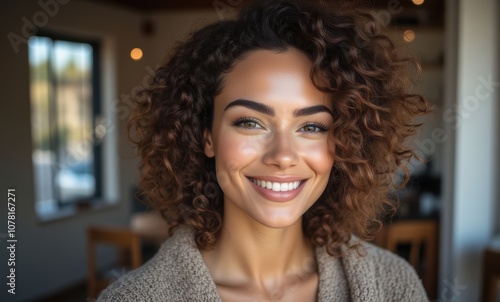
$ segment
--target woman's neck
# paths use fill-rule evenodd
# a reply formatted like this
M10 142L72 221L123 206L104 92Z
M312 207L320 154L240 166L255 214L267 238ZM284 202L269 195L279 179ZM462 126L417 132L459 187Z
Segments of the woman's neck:
M238 284L260 284L264 287L286 283L288 279L306 276L314 273L316 268L313 247L307 240L303 233L301 219L292 225L285 228L271 228L261 224L235 209L230 209L230 215L224 215L223 226L220 236L213 249L209 251L202 252L205 261L216 283L238 286Z

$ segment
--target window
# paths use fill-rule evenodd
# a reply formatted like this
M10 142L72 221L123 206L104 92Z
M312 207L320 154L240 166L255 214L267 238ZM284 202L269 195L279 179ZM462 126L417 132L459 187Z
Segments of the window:
M69 208L75 208L75 205L86 205L101 197L101 141L103 137L99 131L94 131L96 118L100 115L98 64L98 44L94 42L58 38L52 35L38 35L30 38L28 44L29 50L31 107L32 137L32 158L34 170L36 209L38 216L42 219Z

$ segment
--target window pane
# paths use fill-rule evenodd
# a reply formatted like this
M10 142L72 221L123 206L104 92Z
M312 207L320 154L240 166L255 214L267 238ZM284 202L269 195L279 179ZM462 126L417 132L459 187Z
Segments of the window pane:
M91 74L92 50L90 46L86 44L61 41L55 41L54 46L53 59L55 70L54 75L56 83L55 99L57 115L57 143L56 156L58 163L55 179L56 187L56 194L59 200L64 203L87 197L93 197L95 189L95 180L93 170L92 109L91 91L92 87Z
M49 53L53 43L50 39L41 37L34 37L29 40L29 52L31 83L30 91L31 95L31 116L32 128L33 150L32 156L34 167L34 172L35 192L37 201L45 208L50 207L55 199L53 195L52 168L55 162L55 156L51 146L49 115Z
M94 115L92 97L92 74L93 50L91 45L87 44L56 40L44 37L32 37L29 41L29 45L31 76L31 91L33 146L33 159L35 174L35 189L39 213L52 210L62 205L95 197L96 187L94 164L93 125Z

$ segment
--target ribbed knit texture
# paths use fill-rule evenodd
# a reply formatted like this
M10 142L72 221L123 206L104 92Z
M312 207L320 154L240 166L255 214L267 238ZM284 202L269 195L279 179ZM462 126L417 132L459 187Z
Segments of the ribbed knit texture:
M194 241L193 231L186 227L179 227L173 236L164 243L156 255L141 267L125 275L108 287L98 298L97 302L134 302L145 301L152 302L169 301L182 302L205 301L222 301L218 293L214 282ZM328 255L324 248L316 248L316 257L319 273L319 279L318 302L335 301L397 301L420 302L428 300L421 282L412 267L402 258L368 243L363 243L367 253L363 256L359 256L354 251L344 257L338 258Z

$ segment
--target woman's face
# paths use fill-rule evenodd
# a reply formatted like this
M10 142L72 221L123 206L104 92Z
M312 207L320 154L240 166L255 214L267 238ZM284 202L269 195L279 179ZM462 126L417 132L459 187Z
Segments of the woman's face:
M249 219L269 227L279 228L286 227L298 222L302 216L321 195L327 184L334 160L334 147L330 132L333 121L330 103L327 94L321 92L314 86L310 78L311 62L304 54L294 48L281 53L265 50L259 50L251 52L238 62L225 77L226 81L220 94L215 97L213 126L211 132L206 131L205 154L209 157L215 157L217 179L224 194L225 210L224 215L235 215L242 219Z

